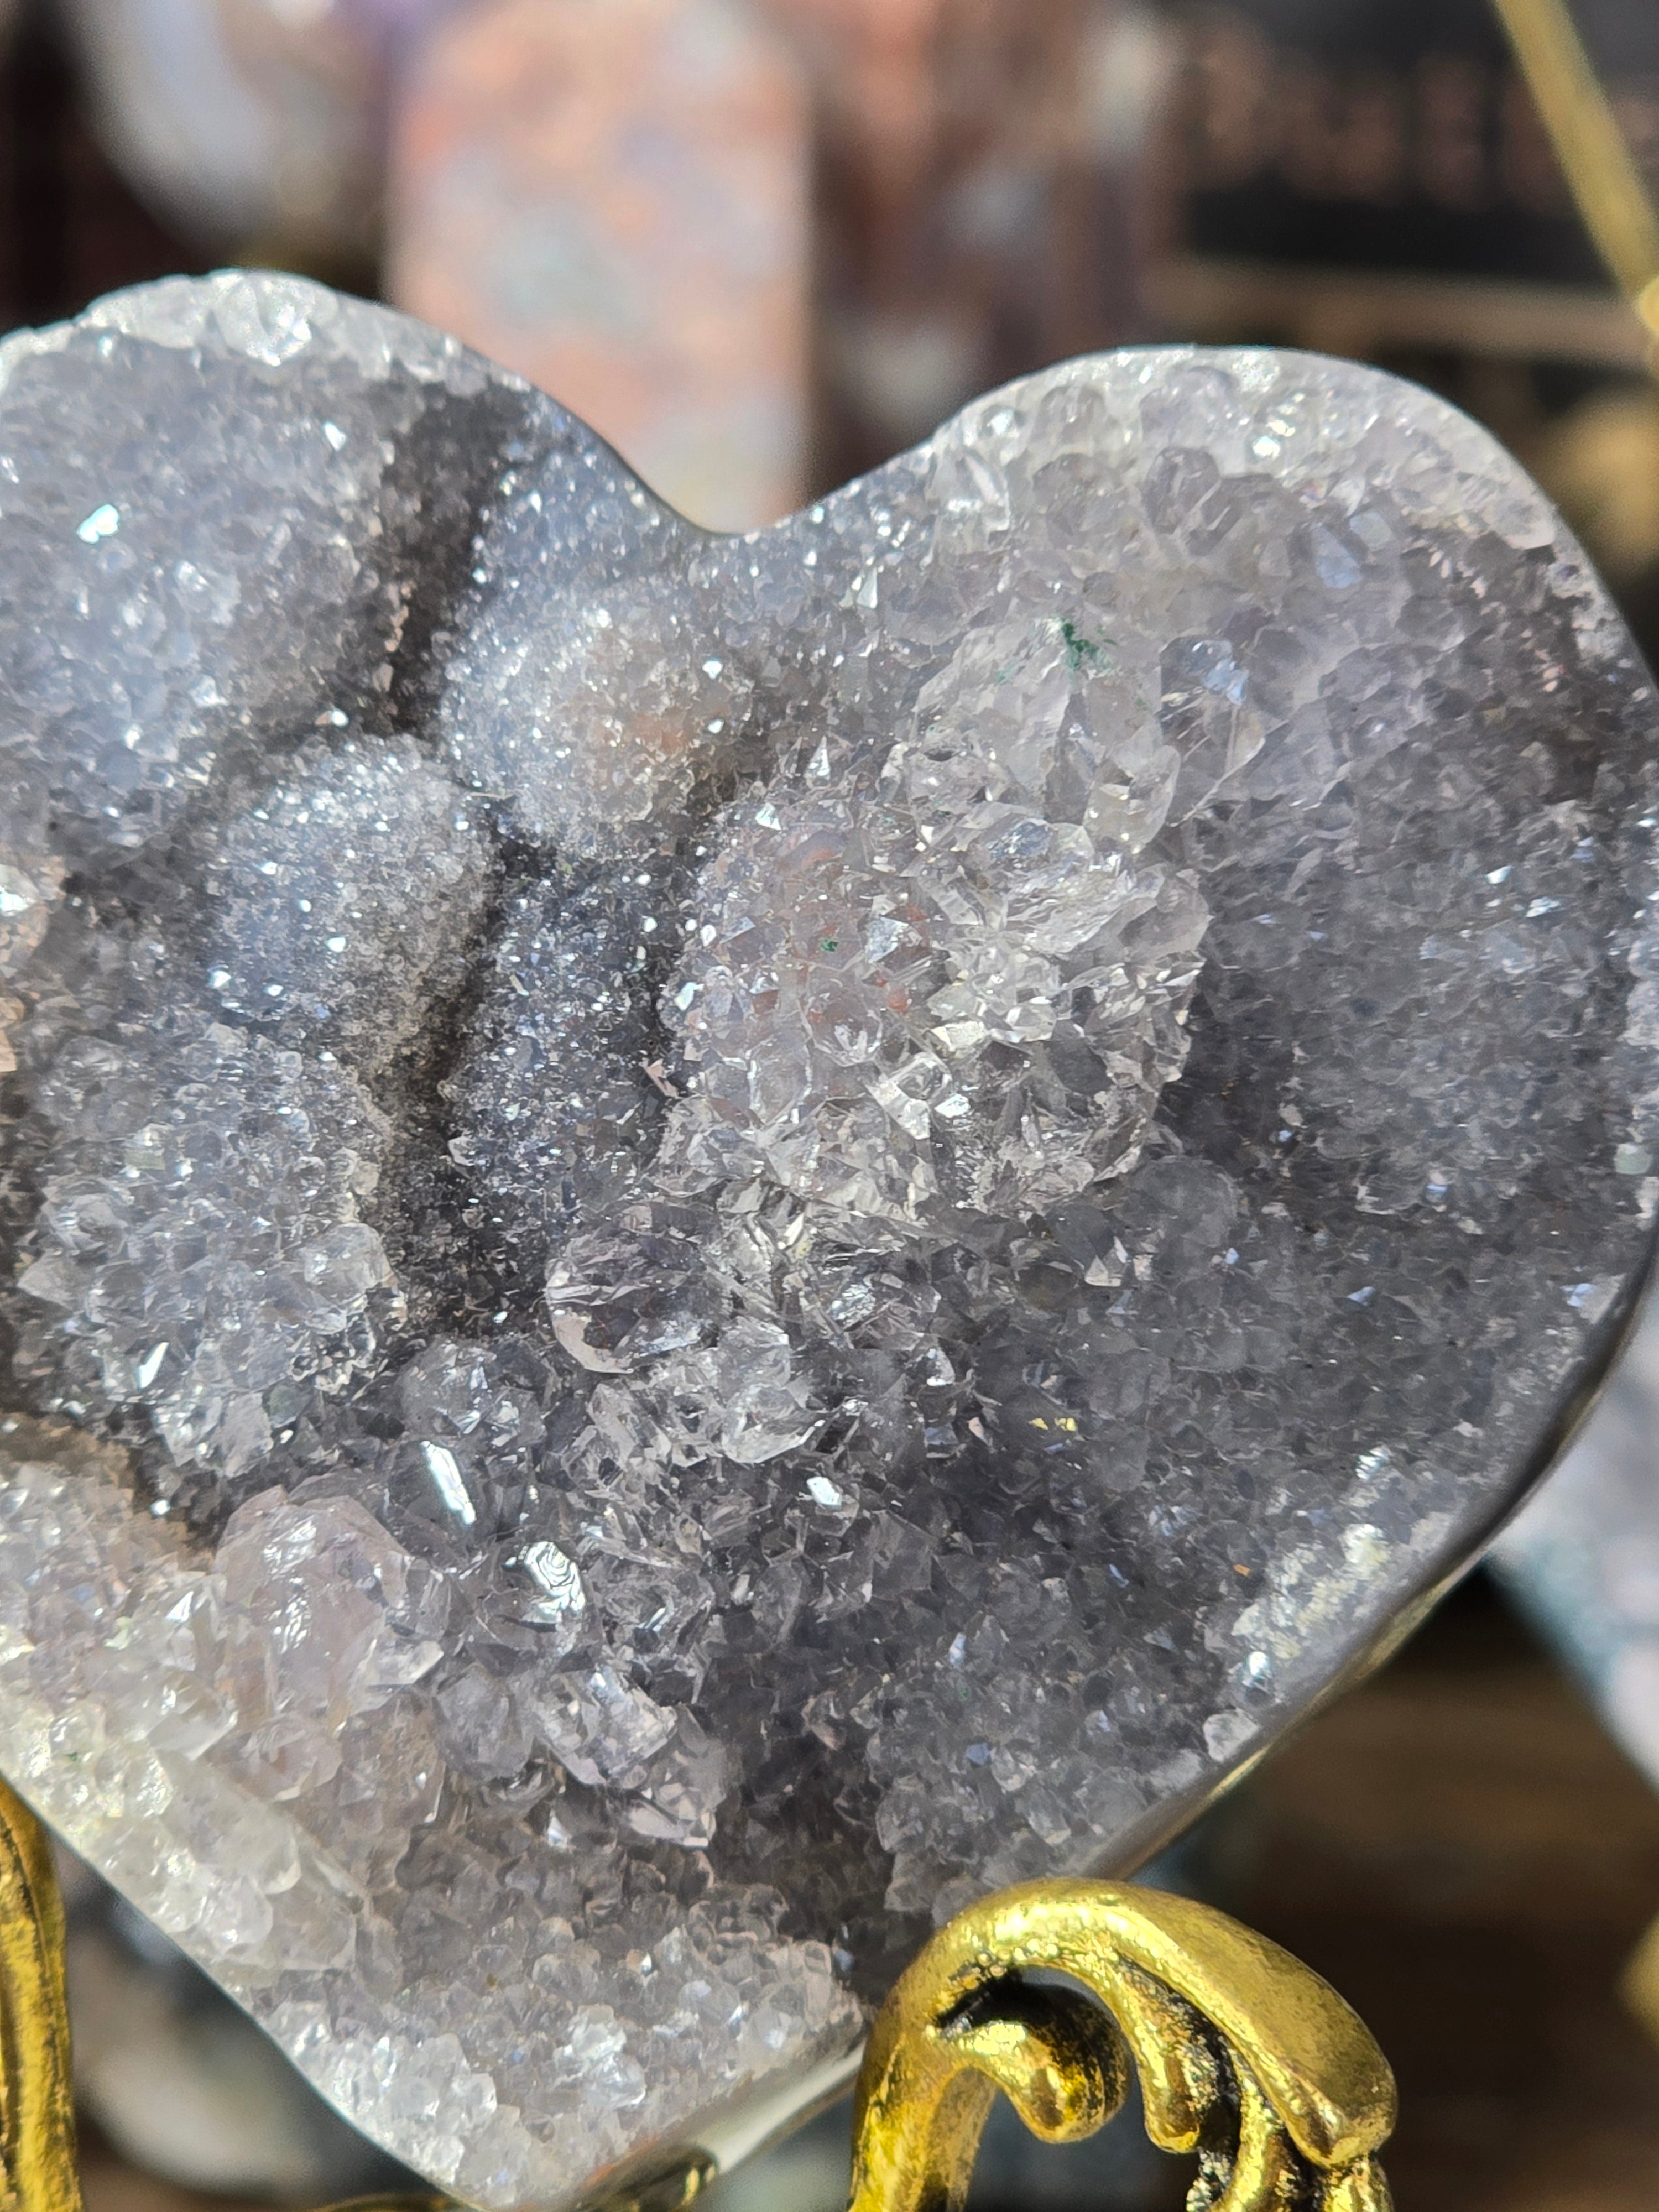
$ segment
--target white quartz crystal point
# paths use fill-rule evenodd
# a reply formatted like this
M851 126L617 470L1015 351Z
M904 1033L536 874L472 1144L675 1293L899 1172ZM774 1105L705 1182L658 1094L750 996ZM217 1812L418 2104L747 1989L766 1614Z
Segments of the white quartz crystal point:
M0 351L0 1769L236 1997L355 2123L443 2188L496 2212L559 2212L621 2163L735 2142L836 2071L929 1923L999 1882L1137 1862L1485 1542L1608 1350L1646 1255L1659 1156L1655 703L1626 635L1559 520L1488 438L1426 393L1353 365L1259 351L1142 350L1068 364L978 402L921 448L775 529L722 539L675 518L550 400L406 319L288 278L231 275L127 294Z

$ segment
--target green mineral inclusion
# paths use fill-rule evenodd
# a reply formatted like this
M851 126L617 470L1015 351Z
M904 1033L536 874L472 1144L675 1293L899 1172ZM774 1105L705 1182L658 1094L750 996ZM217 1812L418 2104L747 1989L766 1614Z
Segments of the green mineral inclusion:
M1066 618L1060 624L1070 669L1075 673L1086 660L1098 660L1101 655L1101 646L1083 634L1073 621Z

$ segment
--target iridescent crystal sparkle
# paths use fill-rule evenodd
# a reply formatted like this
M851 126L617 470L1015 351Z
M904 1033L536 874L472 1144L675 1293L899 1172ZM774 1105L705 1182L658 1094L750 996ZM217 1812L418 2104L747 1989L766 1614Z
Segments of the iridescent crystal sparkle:
M1358 367L1267 352L1134 351L1056 368L977 404L921 448L774 531L720 540L681 524L551 402L404 319L283 278L228 276L133 293L0 350L0 1195L9 1377L0 1425L0 1764L86 1856L210 1969L354 2120L444 2186L501 2211L568 2202L612 2161L713 2139L844 2054L928 1920L1018 1876L1133 1863L1473 1552L1540 1462L1558 1411L1598 1366L1640 1268L1659 1182L1655 704L1625 633L1555 516L1486 436L1427 394Z

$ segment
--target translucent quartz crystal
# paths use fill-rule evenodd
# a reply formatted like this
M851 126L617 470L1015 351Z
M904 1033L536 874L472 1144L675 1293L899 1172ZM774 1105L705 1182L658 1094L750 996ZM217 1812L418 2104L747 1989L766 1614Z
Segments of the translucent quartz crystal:
M931 1918L1016 1877L1135 1862L1473 1553L1540 1462L1559 1412L1597 1367L1640 1269L1659 1182L1655 704L1622 629L1559 522L1488 439L1424 392L1352 366L1260 352L1135 351L1058 368L977 404L918 451L772 532L715 540L678 521L552 403L404 319L283 278L228 276L133 293L0 351L0 1206L8 1381L0 1423L0 1763L85 1854L219 1977L352 2118L441 2185L501 2211L566 2203L613 2161L712 2138L843 2054Z

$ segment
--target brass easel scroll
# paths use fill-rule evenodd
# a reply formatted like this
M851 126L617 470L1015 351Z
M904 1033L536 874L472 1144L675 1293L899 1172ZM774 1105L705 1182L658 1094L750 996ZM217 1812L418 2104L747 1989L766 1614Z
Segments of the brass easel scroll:
M1004 1891L963 1913L933 1939L893 1990L872 2037L858 2090L852 2212L954 2212L964 2201L980 2136L997 2089L1007 2094L1032 2130L1049 2141L1075 2140L1097 2130L1122 2101L1131 2059L1139 2076L1149 2136L1162 2149L1199 2154L1200 2172L1188 2203L1208 2212L1386 2212L1390 2200L1376 2153L1393 2126L1396 2101L1391 2071L1363 2023L1328 1985L1282 1950L1207 1905L1134 1887L1055 1880ZM1079 1989L1032 1981L1031 1975L1064 1976Z

